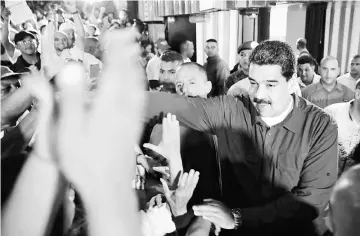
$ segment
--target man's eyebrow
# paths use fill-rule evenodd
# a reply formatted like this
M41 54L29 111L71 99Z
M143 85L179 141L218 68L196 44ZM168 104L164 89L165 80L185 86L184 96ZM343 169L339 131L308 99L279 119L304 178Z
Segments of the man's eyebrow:
M271 80L266 80L266 82L273 83L278 83L280 81L276 80L273 80L269 79Z

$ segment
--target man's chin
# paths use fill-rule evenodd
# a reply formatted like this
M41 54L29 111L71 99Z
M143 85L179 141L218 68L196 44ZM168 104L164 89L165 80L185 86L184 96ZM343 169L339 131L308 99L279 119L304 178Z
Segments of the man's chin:
M255 107L260 116L265 117L272 117L271 105L267 104L256 104Z

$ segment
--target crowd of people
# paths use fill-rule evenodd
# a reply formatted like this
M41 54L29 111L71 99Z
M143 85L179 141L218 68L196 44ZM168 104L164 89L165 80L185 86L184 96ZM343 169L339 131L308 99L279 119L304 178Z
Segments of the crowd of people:
M338 59L327 55L318 63L306 48L306 39L297 40L297 55L287 43L273 40L244 42L237 48L238 62L232 70L220 56L217 39L208 39L205 43L206 62L202 65L192 60L195 50L193 41L184 40L175 51L163 37L151 43L145 25L138 20L129 20L126 10L118 9L108 13L104 8L80 9L74 0L49 4L44 12L36 10L33 19L16 26L11 20L11 9L1 6L1 139L2 233L7 236L32 235L141 235L152 236L175 235L308 235L360 236L360 54L351 57L350 72L341 75Z

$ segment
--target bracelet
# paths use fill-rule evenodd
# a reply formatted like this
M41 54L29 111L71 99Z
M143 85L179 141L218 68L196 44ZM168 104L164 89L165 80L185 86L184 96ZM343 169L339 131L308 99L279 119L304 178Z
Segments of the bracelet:
M234 230L236 230L241 226L243 221L241 213L241 209L239 208L233 208L235 209L231 209L231 212L234 218Z

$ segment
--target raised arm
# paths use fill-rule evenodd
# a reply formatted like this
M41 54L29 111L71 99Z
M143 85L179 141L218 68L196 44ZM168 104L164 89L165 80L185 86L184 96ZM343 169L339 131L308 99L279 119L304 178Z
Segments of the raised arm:
M9 32L10 22L9 17L11 13L6 7L2 7L1 13L1 17L2 17L4 21L3 23L1 35L1 41L9 57L12 58L14 55L15 49L15 45L9 41Z
M244 106L241 101L229 96L224 96L207 99L199 98L190 98L162 92L147 92L147 102L148 100L147 110L145 116L146 121L156 116L160 115L160 113L170 113L176 115L176 116L180 123L195 130L213 133L219 128L228 127L236 128L242 125L242 118L244 115Z
M73 0L66 0L68 1L64 1L66 10L73 15L74 22L75 24L75 28L77 36L76 42L75 43L78 48L83 51L84 51L84 47L86 34L85 31L84 26L81 19L80 14L79 14L77 9L76 2Z

